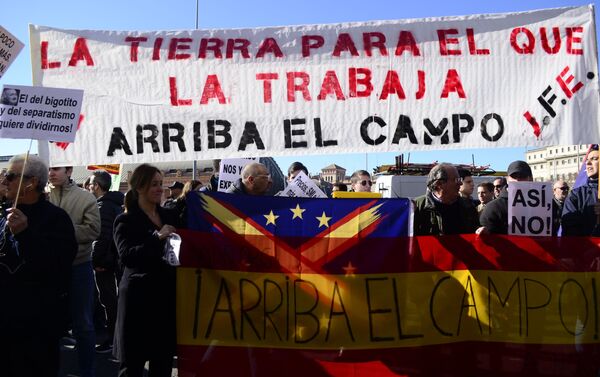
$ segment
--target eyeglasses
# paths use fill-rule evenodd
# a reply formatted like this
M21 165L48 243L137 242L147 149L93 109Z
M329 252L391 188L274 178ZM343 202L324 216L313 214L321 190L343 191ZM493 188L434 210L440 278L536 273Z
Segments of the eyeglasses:
M372 181L368 180L363 180L359 183L363 186L372 186Z
M268 180L272 179L271 178L271 174L259 174L254 177L267 177Z
M8 183L12 182L16 179L21 176L21 173L16 173L12 172L4 175L4 180L5 178ZM27 175L23 175L24 180L25 179L28 179L32 177L33 176Z
M557 187L554 189L559 189L563 191L569 191L569 187Z

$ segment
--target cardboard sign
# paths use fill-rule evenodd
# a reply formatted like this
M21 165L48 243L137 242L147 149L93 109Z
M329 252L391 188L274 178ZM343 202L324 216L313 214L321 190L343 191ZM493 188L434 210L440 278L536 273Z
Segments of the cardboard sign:
M0 138L31 139L67 142L73 142L75 138L83 96L82 90L37 87L8 85L4 85L0 96Z
M511 182L508 187L508 234L513 235L540 236L552 236L552 184L545 182Z
M321 198L327 198L327 195L315 184L313 180L309 177L301 170L296 176L287 186L282 192L278 193L278 196L291 197Z
M361 153L424 150L581 144L600 139L597 49L593 5L504 14L261 28L175 31L109 31L67 30L35 25L30 26L34 85L84 88L86 100L82 111L85 116L76 142L66 148L50 145L50 165L85 165L101 163L127 163L308 154Z
M249 164L253 162L257 162L259 158L250 158L246 159L223 159L220 163L219 175L218 192L226 192L229 187L236 181L241 177L241 173L244 167Z
M16 58L23 48L24 44L15 37L0 25L0 78L2 77L12 63Z

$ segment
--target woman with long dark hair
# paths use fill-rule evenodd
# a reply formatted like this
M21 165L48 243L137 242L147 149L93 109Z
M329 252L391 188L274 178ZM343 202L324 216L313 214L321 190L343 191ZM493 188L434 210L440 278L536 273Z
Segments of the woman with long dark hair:
M125 197L125 212L116 218L114 226L114 236L124 273L119 285L118 309L114 348L114 354L120 362L119 376L142 376L145 362L149 360L150 376L171 376L172 362L176 344L175 321L175 268L171 266L163 259L165 244L169 236L176 231L177 217L175 212L162 208L160 204L163 192L162 173L156 167L143 163L135 169L129 181L129 190Z

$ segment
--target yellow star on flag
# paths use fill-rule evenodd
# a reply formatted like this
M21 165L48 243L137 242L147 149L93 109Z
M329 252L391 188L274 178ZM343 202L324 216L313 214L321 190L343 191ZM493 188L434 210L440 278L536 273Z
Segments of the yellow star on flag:
M303 219L302 214L306 209L301 209L298 203L296 207L289 210L292 211L293 215L293 217L292 219L298 218Z
M323 212L321 217L316 217L317 220L319 220L319 228L322 226L329 227L328 221L333 217L327 217L324 211Z
M348 262L348 265L342 268L345 272L345 276L354 276L355 272L356 272L357 268L353 266L351 262Z
M263 215L266 219L267 220L266 225L272 224L275 225L277 224L275 222L278 217L279 217L278 215L274 215L272 209L268 215Z

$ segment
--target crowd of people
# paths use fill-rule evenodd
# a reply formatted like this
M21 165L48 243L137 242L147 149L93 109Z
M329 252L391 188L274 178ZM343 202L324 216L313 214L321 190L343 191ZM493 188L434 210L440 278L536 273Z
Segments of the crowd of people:
M163 172L148 164L139 165L129 179L129 189L126 194L110 190L111 176L106 171L94 170L82 190L71 178L72 167L48 167L39 157L19 155L11 159L6 173L0 178L0 193L4 198L0 210L0 334L0 376L51 376L59 373L59 340L70 330L76 344L80 376L95 376L95 352L112 352L119 363L119 376L142 376L145 363L149 362L150 376L170 376L176 342L175 319L175 267L164 261L165 244L178 228L186 227L186 194L195 191L217 191L217 173L205 187L199 181L175 182L169 186L170 197L163 203ZM508 185L514 182L533 180L531 169L525 161L514 161L508 167L506 176L477 185L477 199L473 198L475 187L471 172L447 163L436 164L429 173L423 195L414 199L414 235L508 234ZM587 183L569 192L567 182L560 180L553 184L553 235L558 235L560 227L564 236L582 236L597 235L600 206L598 202L598 147L594 145L586 160ZM273 182L269 169L258 161L245 166L239 179L230 186L227 192L236 195L260 196L268 194ZM356 192L372 192L373 183L369 171L359 170L351 175L349 188ZM288 168L287 177L290 183L301 171L308 175L308 168L296 161ZM98 315L102 317L106 335L102 341L96 336ZM347 191L347 185L336 184L334 190Z

